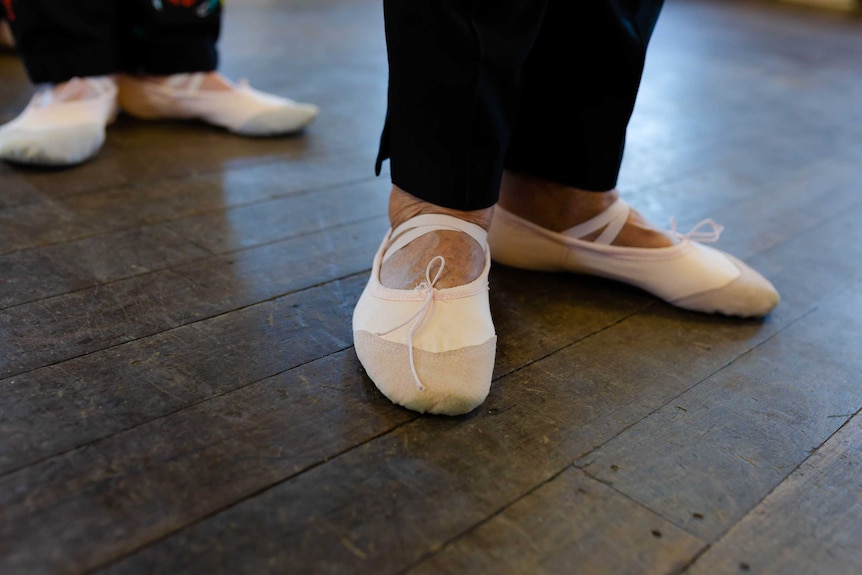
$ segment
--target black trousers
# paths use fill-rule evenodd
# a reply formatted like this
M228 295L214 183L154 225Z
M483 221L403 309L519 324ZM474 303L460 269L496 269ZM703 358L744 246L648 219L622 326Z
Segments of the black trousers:
M186 72L211 71L217 66L216 44L219 36L221 20L221 0L2 0L16 40L16 48L33 83L65 81L73 77L106 75L122 71L162 75Z
M428 202L455 209L472 210L492 206L497 200L502 171L508 169L587 190L606 191L615 187L622 158L626 130L639 88L648 42L662 6L662 0L383 0L389 67L389 102L377 163L378 175L383 161L389 158L393 184Z

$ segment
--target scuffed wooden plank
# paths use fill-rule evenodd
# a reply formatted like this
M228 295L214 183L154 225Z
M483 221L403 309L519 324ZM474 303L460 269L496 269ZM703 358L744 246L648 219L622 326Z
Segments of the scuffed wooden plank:
M704 575L747 572L760 574L805 575L816 573L835 575L854 575L862 572L862 418L857 414L770 494L700 558L688 572L692 575Z
M578 470L570 468L431 556L409 572L416 575L482 573L549 575L567 573L613 574L626 573L678 573L706 544Z

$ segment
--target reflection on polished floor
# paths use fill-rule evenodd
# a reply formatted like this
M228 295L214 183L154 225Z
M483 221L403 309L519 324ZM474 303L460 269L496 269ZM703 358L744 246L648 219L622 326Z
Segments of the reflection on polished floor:
M495 379L487 404L465 418L422 417L389 404L365 377L353 353L350 318L386 224L387 179L372 172L385 107L386 61L380 2L376 0L233 0L226 5L222 71L272 92L319 104L322 115L303 137L247 140L199 125L118 119L100 156L79 168L47 172L0 165L0 573L606 573L862 573L862 203L862 20L781 4L710 0L670 0L655 32L620 183L624 198L656 222L675 215L682 229L709 216L726 226L719 244L772 278L784 299L765 321L743 321L686 313L628 287L595 279L534 274L496 266L491 275L492 308L500 340ZM14 53L0 54L0 122L13 118L32 93Z

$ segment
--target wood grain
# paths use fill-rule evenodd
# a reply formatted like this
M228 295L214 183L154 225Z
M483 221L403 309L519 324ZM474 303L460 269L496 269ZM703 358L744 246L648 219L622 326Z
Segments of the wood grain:
M693 575L746 572L776 574L829 573L839 575L858 573L862 568L862 480L862 427L858 412L750 513L696 561L689 572Z
M305 133L291 138L242 139L197 123L147 122L120 116L95 160L69 170L40 170L0 164L0 571L5 575L119 573L746 573L858 573L859 548L860 338L862 126L862 20L769 2L690 0L667 3L651 43L619 183L622 196L660 227L674 214L681 233L708 217L726 226L717 247L734 253L768 276L782 293L782 304L764 321L742 321L683 312L629 286L594 278L530 273L494 265L490 296L499 344L491 394L480 410L461 418L424 417L393 406L367 380L352 351L351 314L386 226L389 174L372 175L386 105L387 65L380 0L236 0L226 3L220 69L231 78L247 77L256 88L320 105L321 116ZM12 120L34 92L13 52L0 54L0 121Z

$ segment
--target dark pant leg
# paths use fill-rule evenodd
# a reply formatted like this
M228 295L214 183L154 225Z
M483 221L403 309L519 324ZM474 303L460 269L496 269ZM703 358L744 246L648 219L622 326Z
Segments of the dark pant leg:
M605 191L615 187L622 158L627 127L639 88L648 42L662 6L662 0L608 0L596 1L550 0L545 20L524 69L523 95L518 122L506 161L506 168L586 190Z
M167 75L179 73L215 70L218 64L217 43L219 37L222 11L220 0L115 0L121 8L121 16L124 32L122 39L122 67L127 71L156 75Z
M215 0L3 0L16 38L17 49L32 81L58 83L76 76L100 76L127 70L157 75L214 70L217 65L216 44L219 36L221 20L221 2Z
M116 13L114 0L10 0L4 0L6 11L16 39L16 48L31 80L35 83L49 82L54 83L63 82L75 76L94 76L111 74L118 70L119 60L116 48Z
M450 208L469 210L485 208L496 203L505 154L510 138L510 129L517 111L521 67L533 43L544 13L546 0L383 0L389 65L389 106L377 163L378 174L382 162L389 157L393 184L426 201Z

